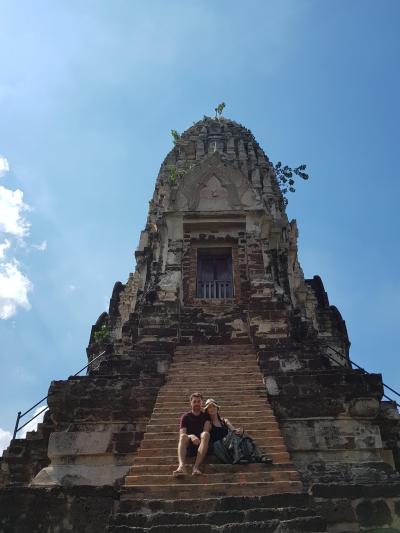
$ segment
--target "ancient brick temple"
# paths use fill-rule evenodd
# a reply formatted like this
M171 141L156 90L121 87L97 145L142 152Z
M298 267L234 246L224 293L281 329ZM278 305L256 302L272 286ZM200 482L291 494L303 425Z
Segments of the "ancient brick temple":
M137 267L126 283L115 283L108 313L102 313L92 331L88 348L89 374L51 383L45 420L25 439L14 439L2 458L2 489L0 493L0 530L6 532L173 532L313 532L400 531L399 418L395 403L383 400L382 376L353 369L349 359L349 343L345 323L336 307L331 306L320 277L305 280L297 256L298 229L295 220L289 222L271 163L248 129L230 120L205 118L184 132L161 166L136 255ZM218 400L233 423L244 426L261 448L273 458L273 465L223 465L209 455L202 476L177 479L170 476L175 464L179 415L188 409L188 395L195 389Z

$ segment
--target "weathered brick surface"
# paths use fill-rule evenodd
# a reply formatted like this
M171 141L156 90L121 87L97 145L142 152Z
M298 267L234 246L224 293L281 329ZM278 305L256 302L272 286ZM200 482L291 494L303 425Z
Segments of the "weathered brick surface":
M103 488L85 487L42 489L21 487L3 489L0 493L0 533L57 533L71 531L78 533L102 533L106 531L108 520L114 504L118 497L118 493L110 487Z

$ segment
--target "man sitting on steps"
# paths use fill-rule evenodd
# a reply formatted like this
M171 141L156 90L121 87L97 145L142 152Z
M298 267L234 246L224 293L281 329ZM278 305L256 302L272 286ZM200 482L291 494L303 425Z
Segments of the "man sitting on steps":
M173 473L174 476L182 476L186 474L185 465L186 456L192 457L197 456L193 467L192 475L201 475L199 467L207 454L210 436L209 432L204 431L204 425L209 420L209 416L202 411L203 402L203 398L200 393L196 392L190 395L191 411L181 416L180 424L180 434L178 448L178 456L179 466Z

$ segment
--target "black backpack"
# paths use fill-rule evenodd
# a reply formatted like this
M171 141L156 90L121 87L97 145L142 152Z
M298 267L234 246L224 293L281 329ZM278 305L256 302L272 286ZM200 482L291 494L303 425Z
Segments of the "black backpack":
M261 453L256 446L252 438L246 434L239 435L230 430L226 436L222 439L215 442L214 441L213 448L214 453L220 461L226 464L244 464L260 462L267 463L272 463L271 459Z

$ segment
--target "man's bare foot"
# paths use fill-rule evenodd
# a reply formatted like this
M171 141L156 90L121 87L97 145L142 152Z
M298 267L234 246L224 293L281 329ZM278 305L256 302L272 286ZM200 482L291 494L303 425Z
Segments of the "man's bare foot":
M175 477L180 477L185 475L186 474L186 470L184 465L180 465L173 473L172 475Z
M197 467L193 467L192 474L193 476L198 475L202 475L202 473Z

